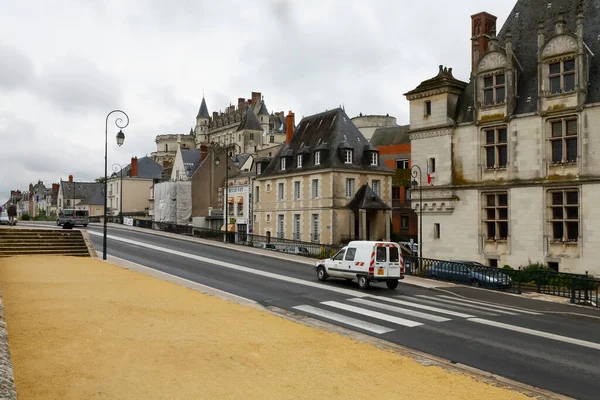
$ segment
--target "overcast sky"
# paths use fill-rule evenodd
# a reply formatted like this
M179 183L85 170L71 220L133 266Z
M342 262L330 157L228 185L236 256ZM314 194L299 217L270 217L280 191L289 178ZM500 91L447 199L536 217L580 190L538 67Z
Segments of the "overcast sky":
M116 108L125 110L131 119L122 148L116 146L114 120L109 122L109 172L114 162L127 164L132 156L142 157L156 150L155 135L167 133L188 133L194 123L204 90L209 111L218 111L255 91L261 92L270 111L295 111L297 124L301 117L343 105L348 115L390 113L401 124L408 124L408 103L403 95L424 80L436 75L440 64L452 67L456 78L468 80L470 69L470 15L484 10L498 17L498 30L514 5L514 1L470 0L455 1L371 0L257 0L251 1L161 0L0 0L0 201L5 203L11 189L26 189L29 183L41 180L48 186L73 174L76 180L88 181L104 175L104 129L106 114Z

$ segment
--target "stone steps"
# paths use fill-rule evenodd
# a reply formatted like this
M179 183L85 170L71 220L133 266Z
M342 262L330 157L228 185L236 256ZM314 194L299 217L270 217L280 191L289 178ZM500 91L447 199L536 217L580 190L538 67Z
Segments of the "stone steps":
M13 227L6 229L0 229L0 257L7 257L21 255L55 255L78 256L90 256L90 251L81 231L77 230L49 229L28 229L24 228L16 229Z

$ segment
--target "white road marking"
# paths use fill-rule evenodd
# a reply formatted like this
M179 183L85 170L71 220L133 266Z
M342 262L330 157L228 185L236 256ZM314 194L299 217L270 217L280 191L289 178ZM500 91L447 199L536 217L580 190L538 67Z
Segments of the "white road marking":
M111 235L107 235L108 238L114 240L133 245L183 257L243 272L261 276L286 282L306 286L343 294L347 296L360 297L368 297L371 295L365 293L348 289L339 288L320 283L303 280L283 275L255 269L196 255L162 247L116 236ZM102 236L104 233L96 232L89 232L91 235Z
M498 322L479 318L472 318L467 320L470 321L486 325L504 329L522 333L540 337L572 344L593 349L600 350L600 344L583 340L573 338L541 331L531 329Z
M414 297L410 299L415 302L427 304L435 306L440 306L439 302L427 300L424 298L414 298ZM478 310L472 310L472 309L468 312L475 314L473 317L478 316L496 316L499 314L494 314L490 312ZM463 311L463 307L462 309L461 306L446 304L442 305L447 309L454 310Z
M504 309L510 311L515 311L521 313L533 315L544 315L541 313L535 312L515 307L506 306L502 305L498 305L494 303L483 302L464 299L451 296L447 295L439 295L439 297L450 299L454 299L462 302L488 306L489 307Z
M464 307L484 310L489 311L493 311L495 313L510 315L517 315L516 313L508 311L494 309L492 310L490 308L478 305L462 303L459 301L447 299L443 299L438 297L433 297L425 295L416 295L416 297L422 298L426 298L430 300L445 303L455 304Z
M376 298L379 300L385 301L397 304L405 305L410 307L422 309L442 314L450 315L458 317L467 318L471 318L476 317L473 315L442 309L435 307L424 305L406 301L401 300L394 298L381 297L375 296L371 296L372 298Z
M332 307L348 311L367 316L373 318L395 323L395 324L410 327L414 327L418 326L423 325L422 323L388 315L386 314L357 307L341 303L334 301L326 301L320 303Z
M176 275L170 274L153 268L117 257L108 255L107 259L108 258L120 260L127 263L132 264L141 269L146 269L150 273L156 273L164 275L183 281L188 282L194 285L207 289L208 291L212 291L220 293L224 295L234 297L246 302L253 303L257 303L256 301L228 292L209 286L180 277Z
M315 315L338 322L351 326L379 334L382 334L394 331L394 329L389 328L367 322L340 314L308 305L293 306L293 308L307 313Z
M451 319L421 312L398 307L387 304L384 304L360 298L347 299L349 301L381 309L411 316L436 322L443 322L450 321Z

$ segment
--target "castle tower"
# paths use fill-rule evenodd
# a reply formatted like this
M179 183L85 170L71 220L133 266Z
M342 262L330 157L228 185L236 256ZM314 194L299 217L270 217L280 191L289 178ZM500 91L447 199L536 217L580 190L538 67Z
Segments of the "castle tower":
M196 118L196 122L195 137L196 147L199 148L201 143L206 143L209 141L208 134L209 125L210 121L210 117L204 96L203 96L200 108Z
M270 118L268 110L265 103L263 98L262 102L261 100L261 105L257 115L258 118L263 131L264 132L269 133L269 128Z

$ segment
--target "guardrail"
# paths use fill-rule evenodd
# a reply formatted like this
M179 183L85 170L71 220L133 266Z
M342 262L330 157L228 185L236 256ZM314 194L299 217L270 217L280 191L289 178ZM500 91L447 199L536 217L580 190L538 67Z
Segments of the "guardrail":
M418 257L404 256L405 265L407 274L457 283L520 294L524 292L533 292L569 298L571 303L600 307L600 280L585 275L556 272L548 269L532 268L525 267L517 269L497 268L480 265L423 258L420 263Z

